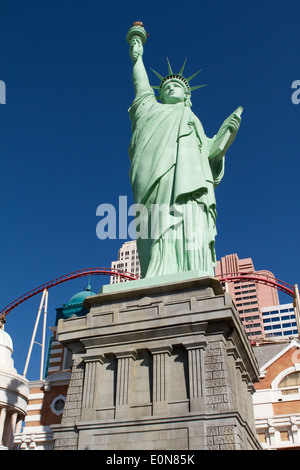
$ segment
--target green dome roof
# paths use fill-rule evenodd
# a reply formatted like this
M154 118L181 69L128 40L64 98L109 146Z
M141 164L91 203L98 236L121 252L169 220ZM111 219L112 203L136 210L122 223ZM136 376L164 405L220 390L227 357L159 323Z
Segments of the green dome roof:
M94 295L96 295L92 290L90 285L88 285L85 290L78 293L74 295L66 305L67 306L73 305L76 304L82 304L86 297Z
M81 316L85 315L89 312L83 305L85 298L96 294L92 290L89 279L88 284L84 291L78 293L71 297L70 301L66 303L61 307L56 309L57 313L56 318L56 325L60 318L66 319L75 316Z

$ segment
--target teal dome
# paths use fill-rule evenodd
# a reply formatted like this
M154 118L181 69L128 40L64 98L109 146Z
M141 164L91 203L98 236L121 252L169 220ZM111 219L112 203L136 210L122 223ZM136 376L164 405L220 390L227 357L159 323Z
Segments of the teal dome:
M94 295L96 295L92 290L90 285L88 285L85 290L78 293L74 295L66 305L70 306L71 305L78 304L82 304L86 297Z
M65 303L62 307L56 309L57 313L56 318L56 325L60 318L66 319L75 316L79 317L80 316L85 316L89 311L84 307L83 303L86 297L93 296L91 295L96 295L92 290L89 279L88 284L84 291L82 291L72 296L69 302Z

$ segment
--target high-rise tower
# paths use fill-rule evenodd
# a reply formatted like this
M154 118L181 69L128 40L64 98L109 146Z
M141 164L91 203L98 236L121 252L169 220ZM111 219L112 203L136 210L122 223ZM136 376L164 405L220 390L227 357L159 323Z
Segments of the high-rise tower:
M262 308L270 306L279 305L279 300L277 290L267 285L262 284L258 284L253 281L245 280L227 281L227 289L231 294L241 318L243 324L250 339L262 339L265 337L262 313ZM247 273L255 273L275 278L273 274L269 271L265 270L256 271L251 258L239 259L236 253L221 258L218 262L215 271L216 276L224 276L228 274Z

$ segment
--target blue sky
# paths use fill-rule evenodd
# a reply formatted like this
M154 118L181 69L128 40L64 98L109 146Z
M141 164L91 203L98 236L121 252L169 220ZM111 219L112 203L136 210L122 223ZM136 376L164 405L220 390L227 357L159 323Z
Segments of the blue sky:
M225 177L217 189L218 218L216 248L218 258L236 252L240 258L252 257L256 269L270 269L276 277L292 284L299 283L299 256L299 136L300 106L292 103L292 81L300 80L299 61L300 30L299 25L300 4L298 0L275 1L243 0L227 2L217 0L188 2L165 0L156 3L143 1L53 0L0 0L1 78L6 84L6 105L0 106L1 120L0 154L1 158L0 187L1 196L0 267L1 276L0 293L1 308L24 293L45 282L78 269L97 266L110 266L123 240L99 240L96 235L96 208L105 202L118 206L118 196L127 195L129 205L133 203L128 175L129 167L128 153L131 131L128 109L134 96L126 34L133 21L142 20L150 35L144 50L144 60L152 85L159 83L149 68L153 68L163 75L167 73L166 56L177 71L187 56L186 76L203 69L191 84L209 84L205 88L195 91L192 96L193 110L202 122L207 135L212 138L226 117L240 105L244 107L242 123L236 140L227 155ZM40 297L36 296L18 307L7 318L6 329L13 337L15 366L22 373ZM55 309L86 286L87 278L63 284L49 291L49 326L54 323ZM27 378L38 379L38 349L36 345ZM95 293L109 278L96 276L90 280Z

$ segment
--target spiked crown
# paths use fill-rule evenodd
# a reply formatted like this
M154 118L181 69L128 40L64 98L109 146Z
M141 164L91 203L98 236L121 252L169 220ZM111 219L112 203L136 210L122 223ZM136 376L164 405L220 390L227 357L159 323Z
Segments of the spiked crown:
M186 58L179 72L177 73L173 73L170 63L168 58L167 57L168 69L169 73L168 75L164 77L157 72L155 70L151 69L155 74L161 81L160 85L158 86L152 86L152 88L159 90L159 97L161 100L162 96L162 91L163 87L167 82L176 80L180 82L183 86L185 90L185 92L189 95L191 95L191 91L201 88L207 85L201 85L192 87L191 88L189 83L200 71L200 70L195 73L188 78L183 77L183 73L187 59Z

